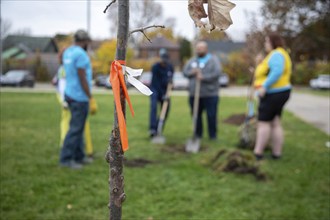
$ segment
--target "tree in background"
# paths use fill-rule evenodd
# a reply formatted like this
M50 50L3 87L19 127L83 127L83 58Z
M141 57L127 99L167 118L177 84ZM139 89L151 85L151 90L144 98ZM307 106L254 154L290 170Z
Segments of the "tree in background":
M63 49L68 47L73 44L74 40L73 37L73 33L69 34L56 34L54 38L59 50L59 51L63 50Z
M219 31L215 30L211 32L209 32L205 29L199 29L199 37L197 37L201 40L210 40L214 41L225 40L231 40L229 36L223 31Z
M175 42L177 40L175 35L174 34L173 29L171 27L167 27L162 29L156 30L154 30L146 31L148 38L152 39L153 38L154 38L160 35L171 41ZM146 37L145 39L144 37L143 41L147 41Z
M232 83L241 84L245 84L249 83L251 78L251 74L249 72L249 66L250 66L248 57L250 56L246 53L241 51L237 52L233 52L229 54L228 59L227 61L222 64L223 70L223 72L227 73L230 79L231 84Z
M116 45L117 43L115 39L111 40L109 40L102 43L98 49L96 50L94 55L92 58L92 63L93 73L100 74L109 74L110 63L115 59L115 56L114 51L116 51ZM133 50L131 49L127 49L127 61L129 61L133 56Z
M152 23L158 23L163 20L162 19L163 10L161 4L156 2L153 0L140 0L136 1L132 1L130 7L130 29L134 29L144 27L151 24ZM108 12L108 16L110 23L110 33L112 34L112 38L116 36L116 32L118 25L118 13L117 8L118 4L119 3L115 2L112 7L109 8L107 14ZM133 38L137 36L132 36Z
M6 19L4 19L0 17L1 23L1 40L5 39L9 33L12 26L12 22L10 20Z
M181 64L184 64L192 55L192 49L191 42L185 38L181 38L179 41L180 45L180 58Z
M301 60L303 54L307 59L324 58L329 59L328 52L324 50L329 47L329 31L330 1L326 0L291 0L293 1L279 0L275 1L271 0L263 1L264 4L261 10L264 20L264 27L274 31L277 31L286 38L287 43L291 51L291 55L294 60ZM310 57L310 56L315 50L320 52Z

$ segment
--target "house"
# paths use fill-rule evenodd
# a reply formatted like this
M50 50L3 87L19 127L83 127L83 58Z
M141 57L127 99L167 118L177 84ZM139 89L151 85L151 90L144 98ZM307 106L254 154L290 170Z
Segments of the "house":
M9 59L15 61L16 65L20 68L28 68L32 61L39 57L42 63L46 68L48 72L51 76L57 71L58 65L58 57L57 59L58 48L54 39L50 37L37 37L27 36L13 35L9 35L4 39L3 44L3 49L1 57L4 61ZM12 67L8 66L5 68L9 69Z
M160 35L150 40L152 41L151 42L147 41L142 43L138 46L138 58L143 59L151 59L159 56L159 50L163 48L166 49L169 55L170 59L174 66L180 65L180 48L179 44L172 42L164 37Z
M221 59L219 60L225 61L228 59L228 55L233 52L238 51L242 51L245 46L245 42L233 42L228 40L222 41L211 41L209 40L207 41L208 47L209 52L219 57Z

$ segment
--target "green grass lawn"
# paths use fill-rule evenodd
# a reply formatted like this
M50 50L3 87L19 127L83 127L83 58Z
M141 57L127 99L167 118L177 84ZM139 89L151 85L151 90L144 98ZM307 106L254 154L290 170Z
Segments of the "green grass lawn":
M253 176L224 173L216 173L201 163L212 157L221 149L234 149L237 142L237 126L225 124L221 121L233 114L243 113L245 109L245 98L222 98L219 110L219 140L216 144L204 138L203 143L207 150L195 155L180 153L168 153L159 146L150 143L148 137L148 124L149 102L148 98L136 95L131 97L136 115L134 119L127 113L130 148L125 155L128 159L143 158L156 162L143 168L125 167L125 190L127 198L123 205L123 219L248 219L301 220L330 219L330 167L329 148L325 148L325 142L329 140L329 136L301 121L288 112L284 114L285 139L284 156L280 161L265 160L260 164L262 171L268 175L268 181L256 181ZM8 220L25 219L50 219L71 220L108 219L108 165L104 159L113 120L113 97L109 95L96 95L100 110L97 115L90 117L94 147L96 154L96 161L82 170L72 170L58 167L60 110L54 94L39 94L7 93L1 92L1 153L0 219ZM171 111L165 131L168 146L183 145L191 133L191 121L186 97L173 97Z

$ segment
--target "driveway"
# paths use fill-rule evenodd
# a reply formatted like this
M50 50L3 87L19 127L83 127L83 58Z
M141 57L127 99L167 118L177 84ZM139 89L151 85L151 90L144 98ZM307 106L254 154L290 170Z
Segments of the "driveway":
M324 97L310 94L306 93L298 93L293 90L293 92L289 101L285 108L291 112L304 121L313 125L327 134L330 135L330 101L329 97ZM55 88L50 84L45 84L37 83L34 89L28 88L6 88L1 87L0 92L38 92L51 93L55 92ZM227 88L221 88L220 92L221 96L238 97L247 97L248 87L246 86L231 86ZM103 88L98 88L93 88L94 93L99 94L111 94L113 91ZM173 91L172 95L177 96L187 96L187 91ZM138 94L140 93L134 89L129 89L129 93L133 95Z
M303 120L313 125L323 131L330 136L330 101L329 97L325 97L303 93L299 93L293 92L287 105L286 104L286 109L292 112L298 117Z

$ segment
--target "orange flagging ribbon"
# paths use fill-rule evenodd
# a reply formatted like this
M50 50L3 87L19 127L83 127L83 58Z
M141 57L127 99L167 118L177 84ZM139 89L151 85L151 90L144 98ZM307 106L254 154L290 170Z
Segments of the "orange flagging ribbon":
M120 88L122 88L122 90L127 101L132 115L134 118L134 112L128 93L124 77L122 65L125 65L125 61L121 60L114 60L111 65L110 76L110 82L112 86L117 114L118 122L119 126L122 149L124 152L129 149L128 148L128 137L127 133L126 124L123 111L122 112L122 107L120 99Z

